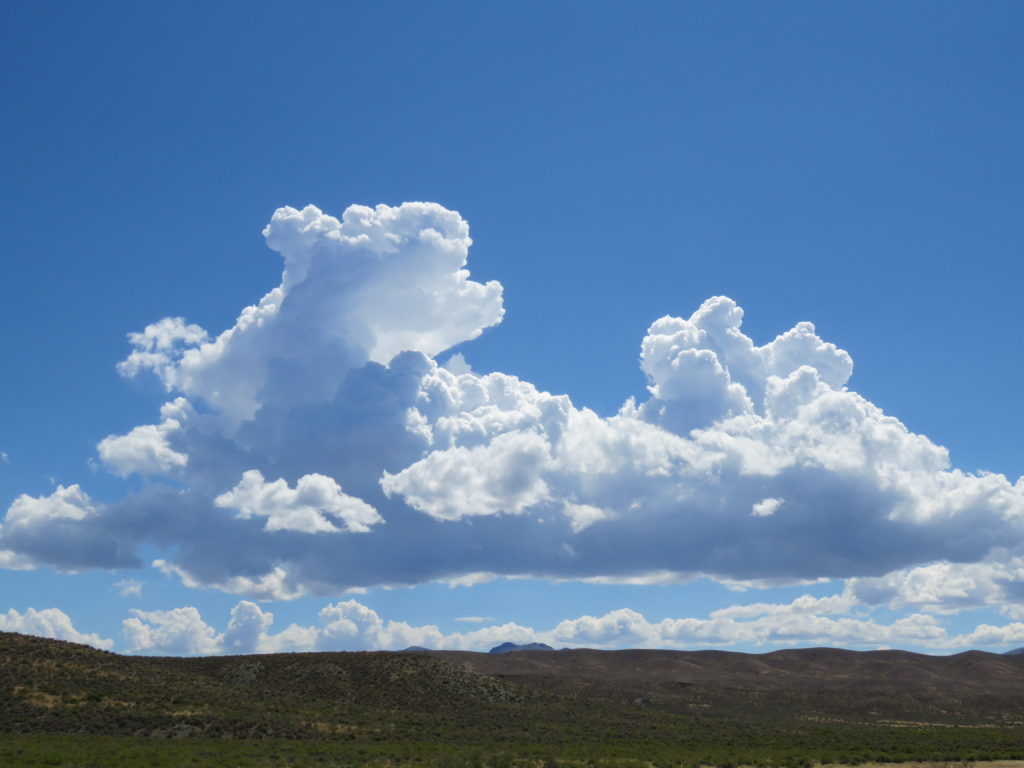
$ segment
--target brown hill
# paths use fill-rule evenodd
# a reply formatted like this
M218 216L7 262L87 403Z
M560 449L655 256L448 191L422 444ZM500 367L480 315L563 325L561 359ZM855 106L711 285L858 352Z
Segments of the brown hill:
M948 656L933 656L893 650L860 652L829 648L781 650L763 654L710 651L627 650L607 651L580 649L551 652L521 652L497 655L460 652L431 652L433 656L463 665L470 669L530 688L566 696L624 702L673 711L711 709L729 712L757 705L798 717L830 717L868 721L908 721L959 724L1024 724L1024 656L1007 656L975 651Z
M378 719L376 712L478 711L487 705L515 704L531 694L511 684L451 662L416 654L370 653L309 653L191 658L163 657L126 657L67 642L0 632L0 732L78 732L236 736L297 736L357 730Z
M787 650L755 655L717 651L524 651L506 654L454 652L368 653L306 653L196 658L126 657L64 642L0 632L0 733L101 735L105 737L194 737L326 740L360 750L391 750L412 755L441 744L515 750L534 744L557 750L588 744L594 749L704 755L707 763L715 755L845 755L862 760L927 755L1024 757L1024 657L972 652L942 658L895 651L857 652L828 649Z

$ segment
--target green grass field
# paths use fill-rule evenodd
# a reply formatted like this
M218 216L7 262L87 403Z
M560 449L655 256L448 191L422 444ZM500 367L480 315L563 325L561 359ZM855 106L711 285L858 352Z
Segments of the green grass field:
M0 766L56 766L60 768L176 768L181 766L258 768L288 766L435 766L442 768L511 768L515 766L686 766L804 766L826 764L850 765L920 761L942 764L1024 759L1024 730L999 728L918 728L839 725L798 728L762 727L713 728L672 734L658 733L645 739L639 723L635 734L628 738L568 742L551 738L488 742L483 733L438 733L426 741L411 733L385 737L344 740L162 738L92 734L5 734L0 737Z

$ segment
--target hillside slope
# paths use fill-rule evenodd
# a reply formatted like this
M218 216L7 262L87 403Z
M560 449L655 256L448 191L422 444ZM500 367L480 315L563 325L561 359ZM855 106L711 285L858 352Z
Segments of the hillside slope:
M127 657L57 641L0 632L0 732L30 734L95 734L120 737L181 737L314 739L362 745L463 744L509 745L636 744L692 750L712 745L752 745L764 750L810 744L809 738L855 750L887 747L894 754L978 754L996 744L1007 744L1001 755L1024 742L1024 657L971 652L945 658L890 651L863 653L830 649L789 650L757 655L711 651L526 651L504 654L453 652L307 653L196 658Z
M431 652L432 656L530 688L572 697L634 703L670 711L691 711L696 708L734 714L760 705L791 717L830 717L861 721L905 721L956 724L1021 724L1024 720L1024 656L1009 656L973 651L950 656L932 656L900 651L861 652L827 648L782 650L759 655L720 651L681 651L647 650L600 651L580 649L551 652L521 652L497 655L460 652Z
M0 732L77 732L155 735L262 736L295 737L349 733L374 726L381 712L429 713L442 712L474 713L495 705L513 705L534 694L458 664L417 654L361 653L286 654L195 658L126 657L66 642L0 632Z

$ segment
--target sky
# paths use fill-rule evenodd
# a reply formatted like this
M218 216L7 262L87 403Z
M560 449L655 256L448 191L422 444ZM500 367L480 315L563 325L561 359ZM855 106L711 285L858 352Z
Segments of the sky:
M1024 421L1020 341L1024 182L1024 7L1015 2L517 2L35 3L10 7L0 34L3 98L0 350L0 629L82 642L123 653L171 655L422 647L485 650L502 642L546 642L554 647L722 649L761 653L787 647L899 648L937 654L1024 646Z

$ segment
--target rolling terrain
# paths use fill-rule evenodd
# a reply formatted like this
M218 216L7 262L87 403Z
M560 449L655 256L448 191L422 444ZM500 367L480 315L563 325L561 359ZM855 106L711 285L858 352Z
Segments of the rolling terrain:
M257 743L275 745L276 754L320 754L327 763L375 764L442 763L471 752L486 761L544 758L558 763L640 759L658 764L771 765L922 759L935 760L1024 759L1024 657L972 652L941 658L896 651L856 652L831 649L786 650L754 655L716 651L518 651L510 653L426 652L307 653L193 658L126 657L60 641L0 632L0 765L36 765L13 759L6 749L33 756L41 747L122 751L131 743L144 750L163 742L162 755L193 751L170 764L205 764L197 755L213 755L211 765L226 761L223 751ZM317 764L312 758L284 764Z
M433 656L529 688L577 698L633 703L649 708L678 712L702 709L741 716L751 708L770 707L777 715L800 719L828 717L867 722L903 721L955 725L1024 725L1024 656L1007 656L975 651L949 656L933 656L893 650L860 652L829 648L779 650L759 655L720 651L639 650L603 651L580 649L555 652L521 652L497 655L459 652L431 652Z

